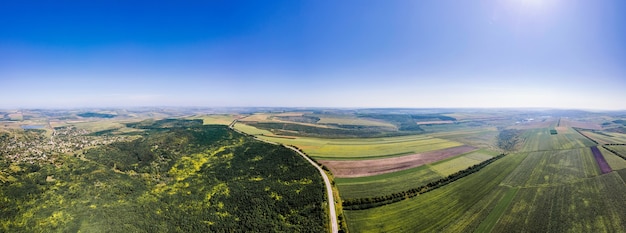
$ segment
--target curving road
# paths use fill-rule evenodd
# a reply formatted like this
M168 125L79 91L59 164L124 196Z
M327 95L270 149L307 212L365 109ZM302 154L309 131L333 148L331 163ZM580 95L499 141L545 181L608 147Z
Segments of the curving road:
M282 145L298 153L299 154L317 168L324 180L328 197L330 218L331 222L331 231L332 233L336 233L338 232L338 228L337 217L335 209L335 204L331 185L330 180L327 175L320 166L309 158L303 153L297 149L291 146Z
M274 142L267 141L256 137L252 137L255 139L263 142L272 144L277 145L281 145L294 151L300 155L304 158L318 170L322 176L325 183L327 196L329 205L329 216L331 223L331 233L338 233L338 225L336 212L335 207L335 203L330 180L327 175L321 167L307 156L296 148L291 146L284 145ZM237 132L246 135L233 127L238 122L235 119L229 126L229 128Z

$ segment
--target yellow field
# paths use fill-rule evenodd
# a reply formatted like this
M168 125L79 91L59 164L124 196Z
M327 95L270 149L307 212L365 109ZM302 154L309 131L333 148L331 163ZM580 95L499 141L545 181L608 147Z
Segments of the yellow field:
M452 141L423 135L413 135L411 136L377 138L347 139L327 139L307 137L282 138L259 136L259 138L288 145L294 145L304 150L305 152L314 157L329 159L365 159L375 157L381 157L399 155L403 155L443 149L463 145L462 143Z
M239 123L234 126L235 129L250 135L274 135L270 131L259 129L255 127L244 124Z
M626 143L626 134L608 132L604 133L605 132L599 133L588 131L582 131L583 133L584 134L592 138L602 144L621 144Z
M257 113L240 119L240 121L248 121L265 122L270 120L268 118L272 115L268 114L261 113Z
M434 164L430 167L433 171L437 172L440 176L445 177L479 163L493 157L493 156L478 151L476 152L472 152L465 155L461 156L448 160L441 161Z
M605 159L611 168L614 170L626 169L626 160L623 159L619 157L611 152L607 150L602 147L598 147L602 153Z

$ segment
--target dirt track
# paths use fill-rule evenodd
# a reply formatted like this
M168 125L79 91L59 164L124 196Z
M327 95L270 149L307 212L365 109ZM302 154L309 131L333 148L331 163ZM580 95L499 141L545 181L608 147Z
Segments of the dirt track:
M340 161L336 160L320 160L318 161L329 168L335 177L358 177L375 175L393 172L407 169L438 161L444 159L457 155L469 152L478 149L471 146L464 145L456 147L410 155L390 158L363 160Z

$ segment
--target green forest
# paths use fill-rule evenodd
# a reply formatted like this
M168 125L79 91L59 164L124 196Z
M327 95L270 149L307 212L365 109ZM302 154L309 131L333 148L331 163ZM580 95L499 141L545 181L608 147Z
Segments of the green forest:
M76 154L63 156L56 163L17 163L0 156L0 170L4 179L0 179L0 231L5 232L222 232L322 232L328 229L325 205L324 185L320 174L301 157L285 147L260 142L239 134L224 126L196 124L197 121L178 121L154 121L151 126L144 122L135 125L145 130L142 136L132 141L118 142L85 150Z

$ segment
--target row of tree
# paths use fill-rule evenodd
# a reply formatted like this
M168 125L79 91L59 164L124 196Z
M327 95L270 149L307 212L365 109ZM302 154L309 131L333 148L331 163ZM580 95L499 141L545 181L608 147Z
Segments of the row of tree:
M472 166L464 170L457 172L446 177L415 188L404 191L383 196L370 197L366 198L353 198L344 200L342 204L344 209L349 210L359 210L373 208L393 203L410 198L420 195L446 185L480 170L495 161L505 156L505 154L500 154L500 155L493 157L478 164Z
M574 127L573 128L574 130L583 136L591 141L596 144L600 144L597 141L590 137L586 135L581 132L581 129Z
M625 160L626 160L626 156L625 156L618 152L610 148L605 145L602 146L602 147L607 150L611 152L619 157L620 157ZM616 145L614 144L606 144L609 145ZM616 144L619 145L624 145L622 144Z

